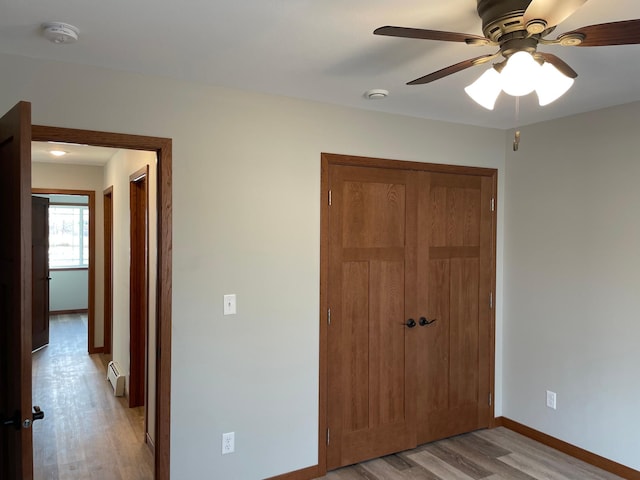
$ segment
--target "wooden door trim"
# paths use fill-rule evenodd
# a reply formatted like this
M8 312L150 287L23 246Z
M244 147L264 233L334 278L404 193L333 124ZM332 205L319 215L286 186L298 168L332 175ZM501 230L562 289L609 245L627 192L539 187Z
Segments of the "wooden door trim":
M39 194L72 195L84 196L88 197L89 221L89 248L88 271L88 322L87 349L89 354L93 354L102 352L104 348L95 346L95 273L95 254L96 242L95 213L95 198L96 192L92 190L64 189L43 187L41 188L32 188L32 194ZM84 206L86 204L73 204Z
M334 165L355 166L405 170L426 171L436 173L446 173L493 177L497 175L497 170L492 168L454 165L397 160L365 157L328 153L321 153L321 157L327 160L328 164Z
M157 155L158 167L157 191L158 239L157 256L158 254L156 309L156 357L157 367L156 372L155 459L155 480L169 480L170 470L171 358L171 316L172 294L172 139L165 138L45 126L33 125L32 130L32 141L56 141L126 149L154 151Z
M148 382L146 376L147 372L148 310L149 289L148 280L149 276L148 267L149 242L148 221L149 206L148 195L148 183L149 167L146 165L129 176L130 208L130 260L129 305L130 360L129 407L148 406L147 389ZM147 416L145 411L145 432L147 432Z
M103 298L103 352L106 354L112 354L112 331L113 311L112 298L113 292L113 186L110 186L103 191L103 243L104 247L103 260L103 273L104 277L103 284L104 293Z
M413 162L327 153L321 153L320 232L320 307L319 318L320 322L319 335L319 388L318 475L325 475L327 470L328 382L328 304L329 253L329 167L337 165L381 168L482 176L491 177L494 205L497 205L497 169L489 168ZM492 270L491 287L493 294L493 307L491 311L490 354L490 386L492 399L495 398L495 301L496 263L496 216L494 211L492 223ZM491 402L489 424L493 426L495 402Z

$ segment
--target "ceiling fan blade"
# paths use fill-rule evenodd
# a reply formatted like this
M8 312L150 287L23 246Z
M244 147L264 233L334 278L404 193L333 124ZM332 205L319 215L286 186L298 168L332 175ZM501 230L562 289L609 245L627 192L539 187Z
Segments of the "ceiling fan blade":
M476 65L486 63L497 56L499 52L493 54L489 54L477 57L460 62L424 76L407 83L407 85L416 85L429 83L444 77L458 72Z
M373 33L377 35L381 35L406 38L433 40L444 41L470 43L476 43L481 42L488 45L489 40L482 36L470 34L443 31L412 28L391 26L384 26L376 29Z
M640 19L629 20L593 25L580 28L562 35L558 38L571 34L581 34L585 36L584 40L578 46L598 46L621 45L640 44Z
M566 76L570 78L577 78L578 75L568 64L558 57L552 54L548 53L538 52L538 56L539 55L547 62L554 66L562 73Z
M556 26L570 16L584 4L588 0L532 0L525 12L523 17L523 21L526 26L531 20L545 20L547 28Z

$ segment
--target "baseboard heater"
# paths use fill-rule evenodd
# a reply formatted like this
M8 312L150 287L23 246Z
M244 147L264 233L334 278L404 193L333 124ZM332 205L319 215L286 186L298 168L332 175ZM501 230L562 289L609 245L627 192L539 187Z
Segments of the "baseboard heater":
M122 374L118 362L110 361L107 368L107 379L113 388L115 396L124 396L125 378Z

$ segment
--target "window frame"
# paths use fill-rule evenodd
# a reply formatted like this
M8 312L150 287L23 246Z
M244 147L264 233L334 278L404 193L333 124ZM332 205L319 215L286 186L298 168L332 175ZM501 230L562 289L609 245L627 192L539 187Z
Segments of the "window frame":
M49 202L49 258L48 262L50 271L61 270L67 271L76 270L88 270L89 268L91 253L91 209L87 199L87 203L73 202ZM52 265L51 257L51 235L51 207L80 208L79 223L78 230L83 233L79 237L79 245L73 247L78 249L78 253L79 263L71 263L64 265ZM85 215L86 217L86 230L85 227Z

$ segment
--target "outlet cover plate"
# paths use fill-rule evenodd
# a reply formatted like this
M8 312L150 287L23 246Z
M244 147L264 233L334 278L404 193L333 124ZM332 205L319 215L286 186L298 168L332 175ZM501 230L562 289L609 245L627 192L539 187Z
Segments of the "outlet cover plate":
M556 410L557 406L556 400L557 402L556 394L555 392L547 390L546 393L546 406L552 409Z

